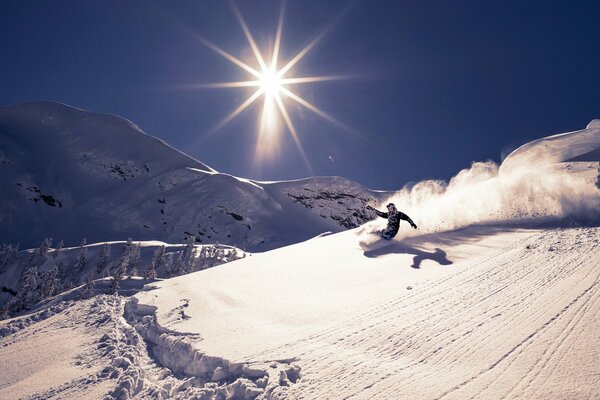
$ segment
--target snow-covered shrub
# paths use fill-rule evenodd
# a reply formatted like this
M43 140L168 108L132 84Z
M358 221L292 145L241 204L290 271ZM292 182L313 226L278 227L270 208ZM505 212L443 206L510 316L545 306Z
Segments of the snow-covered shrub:
M101 250L98 262L96 268L96 273L98 276L102 276L102 274L107 266L108 266L110 254L110 246L106 243L105 242Z

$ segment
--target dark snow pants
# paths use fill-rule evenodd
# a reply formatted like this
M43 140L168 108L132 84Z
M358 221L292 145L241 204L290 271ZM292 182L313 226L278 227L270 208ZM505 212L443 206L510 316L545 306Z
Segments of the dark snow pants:
M392 228L387 228L382 231L381 232L382 239L383 238L387 240L391 240L397 233L399 231Z

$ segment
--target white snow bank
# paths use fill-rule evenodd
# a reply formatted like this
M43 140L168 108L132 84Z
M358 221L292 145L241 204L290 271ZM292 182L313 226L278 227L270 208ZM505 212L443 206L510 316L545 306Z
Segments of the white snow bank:
M297 381L300 376L300 368L290 360L284 360L264 362L233 362L222 357L205 354L194 348L193 340L198 339L197 335L170 331L162 327L157 323L155 313L156 307L145 305L140 305L137 299L133 298L125 304L125 316L129 323L133 325L149 346L156 361L176 373L193 378L193 385L209 398L212 394L225 399L256 399L259 395L263 399L278 398L275 393Z

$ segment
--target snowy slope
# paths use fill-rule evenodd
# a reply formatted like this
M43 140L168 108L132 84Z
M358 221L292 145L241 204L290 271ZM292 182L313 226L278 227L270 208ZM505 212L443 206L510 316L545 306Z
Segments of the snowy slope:
M600 290L600 247L597 228L526 230L488 226L423 236L365 253L359 248L353 232L343 233L276 250L199 273L162 282L153 289L139 294L128 305L128 319L154 347L160 363L184 375L197 376L216 383L246 377L260 387L259 377L270 376L270 362L289 364L294 378L263 394L268 398L398 398L436 399L441 398L585 398L600 390L598 377ZM237 372L239 364L255 371L254 376ZM186 318L176 317L180 309L184 309ZM219 375L210 379L218 367Z
M0 397L17 399L106 398L293 399L391 398L408 399L593 398L600 389L598 377L600 292L600 245L598 228L519 229L496 226L483 226L413 238L363 254L354 231L322 237L153 285L133 299L102 296L81 302L63 302L33 314L0 323ZM70 346L61 346L68 337Z
M342 178L311 178L295 182L259 183L220 173L143 132L135 124L116 116L91 113L56 103L33 103L0 108L0 216L0 243L20 243L22 249L36 246L45 238L64 240L67 245L75 246L85 237L89 243L124 239L131 236L136 240L160 240L172 243L179 243L194 235L199 243L224 243L251 250L263 250L308 239L326 231L338 231L359 225L373 217L363 212L367 201L380 200L384 194L368 190L355 183Z
M599 161L593 148L600 135L594 121L587 129L556 139L552 137L524 146L504 161L510 168L480 162L458 173L450 182L421 182L388 196L413 218L420 228L416 231L403 224L397 238L390 242L377 241L375 232L386 222L381 219L349 231L326 235L183 276L148 284L143 291L128 298L101 296L81 302L57 301L41 306L37 313L0 322L0 361L5 364L25 359L34 368L5 368L0 375L0 398L106 398L291 399L408 399L595 398L600 391L600 321L600 208ZM303 181L273 183L259 188L278 205L289 198L292 220L307 214L330 224L338 200L348 209L362 203L362 192L343 180L336 183L349 196L330 191L330 178L315 178ZM30 350L46 345L73 326L70 335L77 348L41 358ZM71 365L84 365L85 370L73 370ZM209 170L203 175L219 175Z

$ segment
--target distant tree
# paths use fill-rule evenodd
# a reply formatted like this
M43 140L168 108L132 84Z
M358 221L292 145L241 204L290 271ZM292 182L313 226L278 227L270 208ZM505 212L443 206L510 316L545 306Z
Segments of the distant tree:
M109 287L109 294L118 295L118 293L120 289L120 281L123 279L124 275L119 273L122 271L117 268L116 267L111 278L111 284Z
M173 260L172 268L171 269L173 276L178 276L182 274L184 263L184 251L180 249L177 253L177 255Z
M171 253L167 254L166 253L163 257L165 276L167 277L171 277L175 276L174 273L174 268L173 263L174 265L173 254Z
M128 237L128 240L125 246L121 257L116 265L114 265L111 271L111 285L109 288L109 293L117 295L120 288L119 282L123 279L125 275L130 262L130 258L132 254L132 239Z
M25 270L23 274L19 283L19 288L17 292L17 295L20 299L22 303L23 307L28 309L34 306L37 302L41 300L41 292L38 285L38 270L37 266L31 266Z
M72 281L69 274L69 268L67 264L63 259L59 259L57 266L58 272L58 278L61 283L59 291L63 291L71 288Z
M194 272L195 268L195 244L194 246L195 238L190 236L187 240L186 246L182 253L182 262L181 269L184 274Z
M13 297L8 301L6 302L0 311L0 319L4 319L9 318L15 315L19 312L24 309L24 304L20 297Z
M161 268L164 264L164 260L165 246L163 245L155 250L152 260L145 270L144 274L144 278L149 280L156 278L156 271Z
M63 247L64 247L64 243L62 239L57 245L52 254L53 259L57 259L60 254Z
M41 287L41 294L43 299L53 296L56 294L60 293L61 285L59 266L56 266L48 272L44 277Z
M237 248L234 247L234 248L230 250L228 257L229 262L230 261L233 261L240 258L238 254Z
M123 248L123 252L120 261L125 261L124 265L123 263L124 273L126 273L127 272L129 268L129 264L131 260L132 255L134 248L133 241L131 237L129 237L126 242Z
M52 238L47 238L42 241L39 251L39 266L43 265L48 259L48 254L52 244Z
M33 250L30 254L29 258L25 267L25 270L27 270L34 267L38 267L42 265L46 262L48 250L50 246L51 239L44 239L39 247Z
M96 271L97 275L101 276L106 267L108 266L110 254L110 247L108 243L104 243L99 256L99 260L97 264Z
M35 248L32 252L29 253L29 257L26 264L25 263L24 271L25 271L36 266L38 258L39 258L39 248Z
M196 261L196 265L197 265L199 270L205 269L204 268L206 256L207 249L206 251L207 245L202 245L198 254L197 260Z
M95 294L94 290L95 288L95 282L93 281L91 277L87 277L85 281L85 285L83 287L81 294L81 298L83 299L87 299L93 297Z
M81 281L81 273L85 267L87 254L87 247L85 247L87 243L85 238L83 238L79 247L79 251L78 255L73 266L72 277L72 286L77 286Z
M129 271L129 275L130 277L138 275L137 274L137 270L140 257L141 243L142 242L138 242L138 244L131 247L130 264L128 269Z
M216 247L216 257L217 261L225 261L225 250L222 246L218 245Z

